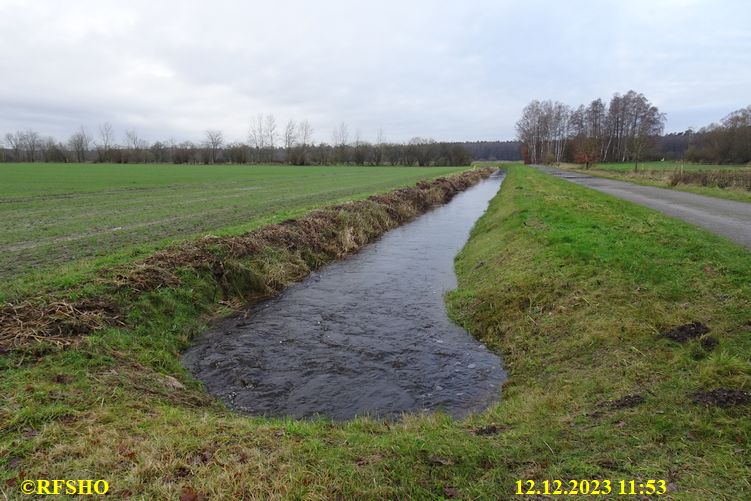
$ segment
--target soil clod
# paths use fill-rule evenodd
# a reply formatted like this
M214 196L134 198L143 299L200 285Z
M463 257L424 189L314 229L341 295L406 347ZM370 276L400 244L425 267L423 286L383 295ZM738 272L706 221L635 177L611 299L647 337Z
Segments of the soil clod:
M692 339L698 338L708 333L711 330L704 324L698 321L679 326L669 331L662 333L662 336L677 342L682 343L686 342Z
M607 407L611 409L618 409L631 408L644 403L645 400L643 396L638 394L630 394L623 397L606 403Z
M483 436L494 435L499 433L503 431L507 427L496 425L497 424L493 424L486 426L477 428L472 430L472 433L479 436Z
M700 343L703 349L707 351L711 351L717 346L719 345L719 341L716 337L712 336L705 336L700 339Z
M724 408L728 408L736 406L751 404L751 392L734 389L721 388L717 388L712 390L704 392L698 392L692 395L692 401L697 404L709 407L714 406Z

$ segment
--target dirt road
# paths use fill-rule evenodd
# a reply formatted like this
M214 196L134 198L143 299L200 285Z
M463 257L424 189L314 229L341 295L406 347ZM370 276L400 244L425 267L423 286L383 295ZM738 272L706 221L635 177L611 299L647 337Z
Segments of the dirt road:
M542 166L537 166L542 171L581 185L630 201L640 204L685 221L732 240L751 250L751 203L733 201L662 188L640 185Z

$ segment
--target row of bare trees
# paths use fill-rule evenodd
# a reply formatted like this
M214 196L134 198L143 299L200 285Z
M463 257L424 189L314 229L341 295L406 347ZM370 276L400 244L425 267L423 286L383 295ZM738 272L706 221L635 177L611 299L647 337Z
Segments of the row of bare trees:
M343 122L334 129L331 143L314 143L312 126L308 120L288 121L280 132L274 115L260 114L251 121L246 142L226 142L223 131L214 129L206 130L201 143L170 141L149 143L134 130L127 130L118 144L113 126L109 122L99 126L96 134L90 134L83 126L64 143L57 142L51 137L44 139L35 131L28 130L5 134L6 149L0 149L0 161L23 162L48 161L52 162L175 163L286 163L298 165L318 164L395 165L468 165L473 157L461 143L443 143L417 136L405 144L386 142L383 131L379 131L377 141L373 143L363 140L358 132L351 138L348 125Z
M526 162L533 163L549 163L567 161L574 161L579 163L641 161L654 145L664 129L665 117L643 94L630 90L625 95L615 94L607 105L600 99L594 100L590 104L572 108L565 104L558 102L535 100L526 106L516 126L518 138L523 144L523 155Z

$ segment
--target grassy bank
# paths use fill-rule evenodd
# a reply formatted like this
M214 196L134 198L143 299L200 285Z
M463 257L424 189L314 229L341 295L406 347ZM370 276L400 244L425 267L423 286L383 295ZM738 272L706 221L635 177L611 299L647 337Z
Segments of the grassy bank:
M634 163L608 163L596 164L585 170L582 165L574 164L561 164L561 168L612 179L623 180L644 185L660 187L738 201L751 202L751 192L746 188L751 171L748 166L712 165L683 163L673 161L665 162L648 162L640 163L638 170L634 170Z
M721 388L751 391L751 254L717 237L657 213L519 166L509 173L500 196L495 199L457 260L459 288L448 300L455 318L490 346L503 353L509 374L502 404L491 413L504 430L496 440L503 457L501 485L508 486L516 479L595 478L624 479L664 479L675 488L676 499L743 499L751 496L751 424L749 406L698 405L691 400L694 393ZM678 343L659 334L692 322L703 322L711 331L700 338Z
M207 321L237 300L279 286L322 258L365 240L366 234L342 229L375 227L398 212L375 209L360 217L335 211L319 221L327 228L338 225L325 244L303 239L308 222L296 224L280 241L286 244L243 255L237 247L277 236L274 230L253 239L206 240L157 257L123 275L114 290L98 282L76 291L71 301L110 292L128 328L113 323L61 349L37 344L0 353L0 423L0 490L11 499L17 497L22 478L102 478L109 481L113 499L257 499L280 498L305 499L511 499L518 479L667 479L673 497L683 499L742 499L749 496L749 408L694 405L691 394L719 387L750 389L751 259L746 251L704 232L658 214L520 166L510 168L508 178L456 262L460 288L447 298L452 316L504 356L509 376L502 401L481 414L459 422L439 414L410 416L395 424L365 418L343 423L252 418L232 414L211 400L180 366L179 353ZM657 334L695 320L710 327L709 335L680 344Z
M343 201L362 198L462 170L458 167L417 168L411 167L300 166L255 165L77 164L0 164L0 278L5 283L0 290L0 302L17 290L26 291L52 282L52 286L74 280L96 269L146 256L174 242L193 239L208 234L239 234L261 226L298 216L315 208Z
M388 431L390 424L361 420L343 425L240 417L225 411L190 378L180 364L179 355L195 334L206 328L207 322L239 305L268 297L322 264L357 250L375 237L446 200L491 172L476 170L313 212L299 219L234 236L205 238L159 252L143 261L112 269L87 282L77 283L56 293L1 307L0 314L0 391L4 398L0 411L0 487L5 495L16 498L21 480L32 478L101 478L109 481L115 498L171 499L181 494L224 498L285 496L321 498L367 492L378 498L382 493L401 492L388 470L382 483L369 486L368 475L398 448L406 447L423 456L411 433L397 434L378 446L372 438ZM432 492L433 486L419 486L409 474L412 452L389 467L401 466L396 481L412 492ZM419 428L448 421L438 416L415 424ZM440 427L428 431L425 437L441 434ZM441 461L430 455L424 461Z

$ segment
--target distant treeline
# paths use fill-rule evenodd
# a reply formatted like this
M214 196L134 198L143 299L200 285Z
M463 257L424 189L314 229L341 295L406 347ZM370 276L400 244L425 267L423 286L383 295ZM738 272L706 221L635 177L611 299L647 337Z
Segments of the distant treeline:
M298 122L290 121L279 133L273 115L260 115L252 122L247 142L226 142L222 131L206 130L203 142L169 140L149 143L132 130L126 131L120 143L116 142L114 128L108 122L100 126L95 135L82 127L63 143L28 129L6 134L0 141L0 162L80 162L209 164L216 163L285 163L299 165L351 164L356 165L468 165L472 160L511 161L524 160L531 163L573 162L584 163L684 159L691 162L725 164L742 164L751 162L751 106L732 112L721 121L699 129L662 135L665 116L641 94L631 91L622 96L616 93L607 105L600 99L574 109L562 103L549 101L534 101L524 108L522 117L517 123L518 141L441 142L426 138L416 137L405 143L386 142L381 136L373 143L358 138L351 139L345 123L334 129L331 142L312 143L312 126L305 120Z
M572 162L586 164L600 162L636 162L648 160L675 159L706 163L751 163L751 106L734 112L724 118L720 124L713 124L696 131L690 130L680 133L662 134L666 116L642 94L632 90L623 95L615 94L606 105L602 99L597 99L588 104L572 108L560 102L534 101L525 107L516 125L518 137L522 144L522 156L527 163Z
M5 148L0 148L0 162L78 162L203 164L226 163L284 163L298 165L327 165L331 164L433 166L469 165L473 159L472 152L462 143L436 141L432 139L416 137L405 143L387 142L380 138L375 144L357 138L351 139L345 123L335 129L331 143L312 144L312 128L307 121L288 122L283 131L278 132L273 115L260 115L252 122L247 142L226 142L221 131L208 129L201 143L168 141L149 143L132 130L126 132L121 143L116 143L113 125L106 123L100 126L95 137L82 127L65 142L56 141L53 137L42 137L37 131L25 130L7 134L3 137Z
M715 123L695 131L689 129L684 132L667 134L657 139L656 156L668 159L684 159L690 162L724 164L743 164L751 162L751 105L745 108L733 112L726 116L719 124Z
M463 147L469 151L472 156L473 160L502 161L517 161L522 160L522 143L519 141L478 141L474 142L467 142L461 143Z

